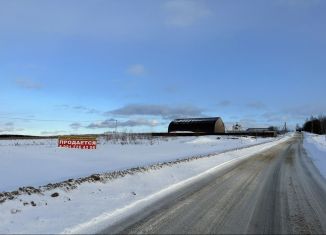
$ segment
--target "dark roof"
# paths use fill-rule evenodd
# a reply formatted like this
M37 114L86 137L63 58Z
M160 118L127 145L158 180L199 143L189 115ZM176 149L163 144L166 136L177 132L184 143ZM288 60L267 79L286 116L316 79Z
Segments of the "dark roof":
M179 131L183 131L200 132L213 133L215 129L215 124L218 120L222 121L220 117L211 117L209 118L192 118L176 119L171 122L168 129L169 132Z
M219 117L212 117L208 118L190 118L176 119L172 121L178 123L183 122L215 122L221 118Z

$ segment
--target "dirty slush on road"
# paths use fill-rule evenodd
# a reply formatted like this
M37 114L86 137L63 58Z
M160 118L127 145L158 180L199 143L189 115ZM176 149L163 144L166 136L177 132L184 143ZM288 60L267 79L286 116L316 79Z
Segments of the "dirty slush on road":
M229 167L209 177L175 193L159 203L108 228L100 233L202 233L234 233L277 234L281 233L296 234L317 234L326 233L326 183L306 154L302 146L302 137L299 133L288 141Z

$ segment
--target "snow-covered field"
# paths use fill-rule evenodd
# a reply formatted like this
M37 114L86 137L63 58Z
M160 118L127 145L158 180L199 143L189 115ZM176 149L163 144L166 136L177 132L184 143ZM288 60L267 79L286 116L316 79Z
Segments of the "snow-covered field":
M304 133L304 147L308 153L315 165L326 180L326 136L324 135L317 135L308 133Z
M146 142L136 145L101 144L96 151L86 151L70 149L58 149L55 142L48 140L34 141L19 141L19 146L13 141L2 141L0 146L1 152L0 158L2 162L0 171L1 185L5 185L7 189L12 189L20 185L32 184L37 185L68 178L101 172L128 168L141 165L146 165L188 157L195 155L203 155L214 152L223 152L212 156L170 165L159 169L129 175L105 182L84 183L72 190L61 188L44 191L40 194L23 194L12 200L7 200L0 205L0 233L85 233L96 232L135 211L140 210L150 203L154 202L173 190L186 185L228 165L287 140L291 135L276 139L255 139L242 137L237 139L209 137L191 137L175 138L150 144ZM238 149L250 145L256 145L248 148ZM54 193L58 193L57 197L50 197ZM224 152L231 149L237 149L232 151ZM16 171L13 174L9 169Z
M218 140L216 136L203 136L201 137L184 137L147 140L143 139L135 143L125 144L107 142L102 139L96 150L65 149L57 147L57 140L53 139L33 140L0 140L0 192L5 191L12 191L24 186L32 186L36 187L50 183L54 183L66 180L71 178L84 177L93 174L126 169L134 167L151 165L156 163L176 160L199 155L205 155L211 153L220 153L227 150L236 149L270 141L274 138L232 137L222 136Z

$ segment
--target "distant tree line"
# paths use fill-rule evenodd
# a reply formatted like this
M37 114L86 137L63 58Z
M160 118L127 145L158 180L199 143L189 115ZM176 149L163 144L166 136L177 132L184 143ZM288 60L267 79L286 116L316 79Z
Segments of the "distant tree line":
M309 132L317 134L326 134L326 116L322 115L318 116L320 117L315 117L311 116L310 119L307 119L302 128L303 131Z

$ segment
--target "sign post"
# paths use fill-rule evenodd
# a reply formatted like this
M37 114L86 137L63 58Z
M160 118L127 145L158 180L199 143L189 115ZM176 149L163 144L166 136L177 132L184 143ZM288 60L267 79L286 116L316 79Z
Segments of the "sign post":
M88 149L96 149L97 144L96 137L84 136L63 136L58 138L58 147L67 148Z

